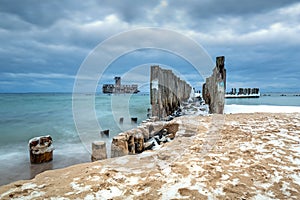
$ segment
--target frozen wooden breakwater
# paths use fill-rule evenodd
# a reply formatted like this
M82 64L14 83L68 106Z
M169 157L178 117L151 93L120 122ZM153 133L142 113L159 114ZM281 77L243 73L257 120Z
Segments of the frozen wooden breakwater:
M150 119L147 123L143 123L135 129L134 129L121 133L113 138L111 148L111 157L117 157L132 154L140 153L145 150L150 149L158 143L172 140L175 136L178 130L178 124L164 122L169 116L176 112L190 97L192 88L186 81L182 80L178 77L170 70L162 69L157 65L155 66L151 66L150 83L150 101L152 109L152 117L155 117L155 121ZM225 59L224 56L216 57L216 66L213 70L212 75L206 79L206 82L203 87L203 97L206 103L209 107L210 113L215 113L222 114L224 109L226 81L226 71L224 67L224 63Z
M143 122L142 121L141 125L134 129L123 132L114 137L113 138L111 146L111 157L118 157L127 155L131 154L141 153L145 150L151 149L157 143L163 143L174 139L175 135L178 130L178 123L159 121L157 117L153 117Z
M162 69L158 66L151 66L150 89L151 102L152 110L152 116L156 116L160 119L164 119L178 109L182 103L188 100L191 94L192 88L189 84L182 80L178 77L170 70ZM226 79L225 58L224 56L220 56L216 58L216 65L212 72L212 75L206 79L206 81L203 86L202 96L205 102L209 107L209 113L223 114L224 107L225 103Z
M150 87L150 100L152 108L152 117L143 123L135 129L134 129L121 133L113 138L111 148L111 157L117 157L132 154L140 153L157 145L174 139L176 133L179 125L176 123L161 121L159 120L164 120L170 115L180 108L181 104L189 99L192 89L190 85L178 77L170 70L163 69L158 66L151 66Z
M152 116L156 116L160 119L164 119L173 113L180 107L181 103L188 100L191 94L192 88L189 84L182 80L178 77L170 70L163 69L158 66L151 66L150 89L150 100L152 108Z

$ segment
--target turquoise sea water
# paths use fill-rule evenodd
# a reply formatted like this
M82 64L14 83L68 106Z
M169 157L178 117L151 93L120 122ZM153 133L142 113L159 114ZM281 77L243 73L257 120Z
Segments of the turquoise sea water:
M72 98L72 94L48 94L0 94L0 185L6 184L16 180L32 178L36 173L46 170L60 168L83 162L90 162L90 145L84 146L77 132L73 117ZM125 129L129 129L135 126L131 124L130 117L138 117L138 123L147 118L147 109L150 108L149 95L143 95L139 94L130 96L122 95L116 96L100 95L96 95L95 100L95 111L96 117L102 129L109 129L112 137ZM39 165L31 165L29 161L28 140L34 137L49 134L54 140L54 160L50 163ZM226 99L226 104L251 105L273 105L300 106L300 97L293 94L287 94L287 96L280 96L281 93L272 93L271 96L263 96L257 99ZM87 122L87 134L92 137L83 138L88 145L96 138L101 139L98 130L90 129ZM119 118L127 116L124 120L124 124L120 126L118 122ZM124 108L128 106L128 110L124 114ZM83 107L81 111L84 117L85 111ZM86 98L82 93L82 102Z
M90 162L90 144L95 138L101 140L99 130L89 130L88 135L93 137L88 137L80 138L77 132L73 117L72 106L72 94L0 94L0 185L6 184L16 180L32 178L37 173L43 170L60 168L84 162ZM138 124L143 120L147 119L147 109L150 108L149 95L114 96L102 95L96 95L95 100L95 111L97 119L102 129L109 129L112 137L123 130L132 128L137 125L132 125L130 119L124 118L124 124L120 126L118 122L119 118L124 116L121 109L128 105L128 110L130 117L138 117ZM40 165L31 165L29 161L28 140L34 137L44 135L51 135L54 141L54 152L53 161L49 163ZM82 109L82 115L84 116L86 110ZM82 139L84 139L87 146L83 145ZM113 112L118 120L114 119ZM85 97L83 93L82 97L83 101Z

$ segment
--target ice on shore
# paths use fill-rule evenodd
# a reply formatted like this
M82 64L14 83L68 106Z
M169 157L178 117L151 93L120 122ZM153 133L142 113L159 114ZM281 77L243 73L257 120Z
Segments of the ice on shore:
M300 107L298 106L280 106L262 105L225 105L224 112L225 114L236 113L253 113L257 112L274 113L289 113L300 112Z

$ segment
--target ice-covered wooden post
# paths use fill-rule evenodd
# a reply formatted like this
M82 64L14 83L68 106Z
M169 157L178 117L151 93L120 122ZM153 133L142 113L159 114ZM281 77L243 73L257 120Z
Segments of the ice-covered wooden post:
M106 159L107 158L106 143L103 141L94 141L92 144L92 153L91 160L93 161Z
M118 157L122 156L127 155L129 154L128 145L128 140L129 138L127 134L120 134L114 137L113 138L111 146L111 157Z
M37 164L52 161L53 157L53 151L54 149L52 145L52 137L49 135L45 136L43 136L32 138L29 142L30 161L33 164Z
M216 58L216 66L213 70L213 74L209 77L206 79L206 83L203 85L203 89L202 94L206 104L208 104L209 108L209 112L212 113L223 114L224 107L225 101L226 80L226 71L224 63L225 63L225 56L221 56Z

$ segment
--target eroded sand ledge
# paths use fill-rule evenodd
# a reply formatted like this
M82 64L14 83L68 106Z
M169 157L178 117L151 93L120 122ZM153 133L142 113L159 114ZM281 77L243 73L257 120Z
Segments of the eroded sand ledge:
M255 113L249 114L215 115L205 117L197 116L181 117L175 119L180 125L175 139L171 142L165 143L161 149L154 151L148 151L138 155L132 155L105 160L98 162L77 165L62 169L49 171L37 175L35 179L16 182L0 187L0 199L26 198L45 199L77 199L165 199L203 199L235 199L300 199L300 113L286 114Z

